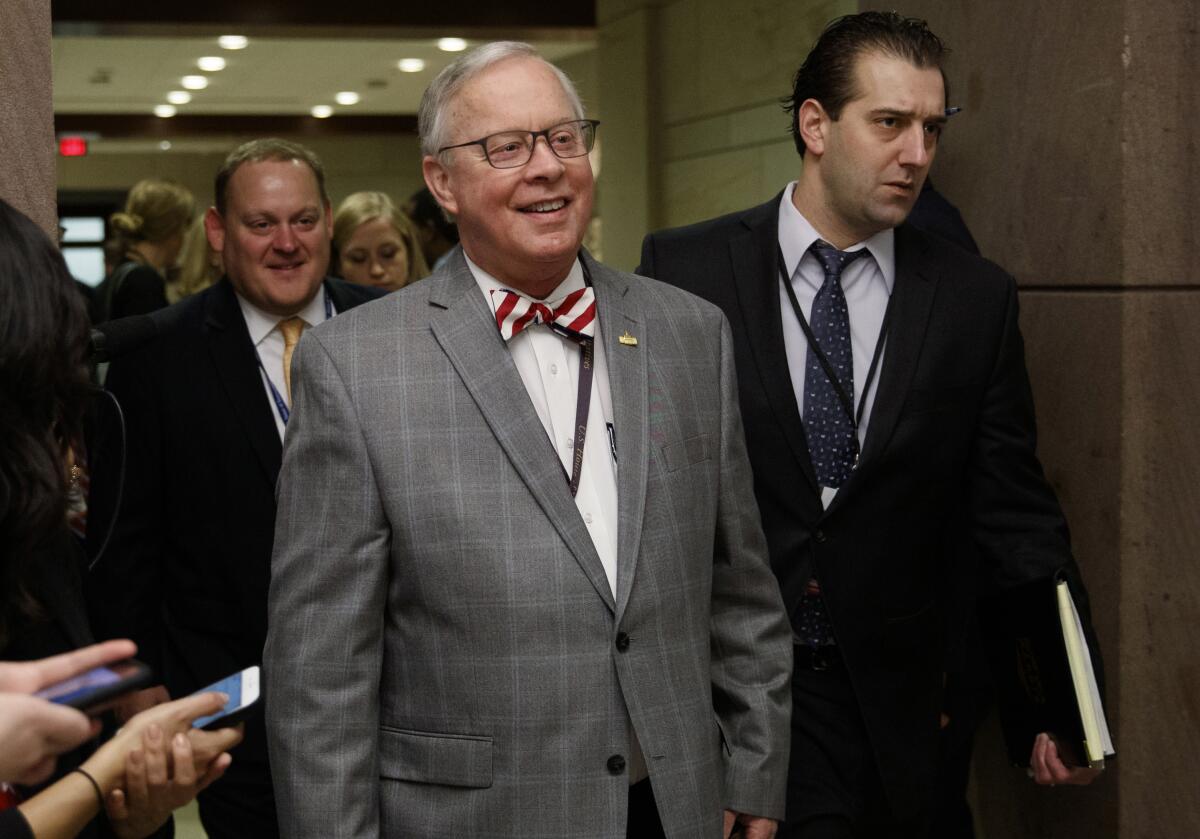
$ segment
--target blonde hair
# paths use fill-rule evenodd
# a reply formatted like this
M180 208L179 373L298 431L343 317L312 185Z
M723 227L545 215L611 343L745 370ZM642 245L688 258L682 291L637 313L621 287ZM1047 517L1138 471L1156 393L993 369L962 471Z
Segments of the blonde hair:
M339 206L334 216L333 229L333 241L340 262L341 255L353 234L362 224L381 218L387 220L396 231L407 251L408 268L405 285L429 275L430 270L420 247L414 225L395 205L385 193L374 191L364 191L351 194Z
M123 212L114 213L110 218L110 223L124 251L137 242L144 241L155 243L163 242L177 233L182 233L191 222L195 213L195 201L191 192L177 183L154 179L146 179L136 183L129 191Z
M220 254L212 250L207 238L202 217L196 219L186 231L177 266L170 273L170 278L166 285L166 295L169 303L173 303L204 290L218 281L223 273Z

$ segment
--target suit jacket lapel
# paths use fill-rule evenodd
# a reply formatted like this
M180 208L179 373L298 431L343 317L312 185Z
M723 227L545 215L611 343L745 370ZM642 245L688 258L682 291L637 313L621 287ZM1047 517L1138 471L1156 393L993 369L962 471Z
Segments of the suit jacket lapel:
M239 418L268 482L273 486L280 470L282 447L263 385L254 349L234 291L228 279L223 279L212 291L205 304L205 326L210 354L231 405L232 412Z
M881 453L892 436L911 383L925 338L928 321L938 282L938 276L924 259L924 243L914 235L908 225L901 225L895 234L896 274L891 303L891 320L876 392L859 466L852 474L847 485L839 492L830 506L831 511L870 470L873 462Z
M745 329L764 388L777 420L782 427L792 453L815 494L819 491L788 366L783 334L778 265L778 208L782 193L769 202L747 212L743 220L747 231L730 241L730 251L737 293L745 321Z
M584 258L591 274L597 295L600 331L605 353L617 440L618 545L617 580L617 615L619 620L628 602L640 550L649 462L648 355L652 350L652 336L646 335L640 318L637 292L623 276L594 261L585 253ZM626 331L639 341L636 345L622 344L619 339Z
M601 562L565 481L558 456L549 440L495 324L495 320L460 250L452 257L446 272L424 281L433 284L429 293L432 308L431 325L433 335L458 373L509 460L577 560L585 574L609 608L615 610L615 602Z

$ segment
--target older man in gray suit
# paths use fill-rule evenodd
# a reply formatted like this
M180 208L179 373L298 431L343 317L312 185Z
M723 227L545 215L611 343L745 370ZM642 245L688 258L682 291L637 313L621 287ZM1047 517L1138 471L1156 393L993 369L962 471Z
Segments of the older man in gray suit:
M579 248L593 204L589 153L596 133L568 79L524 44L497 43L482 48L447 67L427 90L419 113L426 183L459 225L462 247L432 277L305 333L291 372L295 399L280 481L266 664L267 719L280 818L288 837L720 837L741 820L747 836L770 837L783 811L789 737L791 634L765 554L738 408L729 327L718 309L676 289L603 267Z

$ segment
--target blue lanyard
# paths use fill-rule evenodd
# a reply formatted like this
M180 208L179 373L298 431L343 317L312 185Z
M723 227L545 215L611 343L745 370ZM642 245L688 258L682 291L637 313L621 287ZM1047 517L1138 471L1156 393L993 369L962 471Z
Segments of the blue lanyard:
M265 378L277 411L285 427L289 423L290 410L285 399L279 392L265 369L261 357L256 349L256 356L259 367ZM333 307L328 293L324 290L324 300L325 318L329 321L333 316Z

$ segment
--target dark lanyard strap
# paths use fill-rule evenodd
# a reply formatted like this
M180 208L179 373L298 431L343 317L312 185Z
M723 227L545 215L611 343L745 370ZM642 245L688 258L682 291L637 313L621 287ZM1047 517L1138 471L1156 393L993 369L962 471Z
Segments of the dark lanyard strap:
M855 431L854 439L857 450L858 445L858 431L865 408L866 400L877 371L882 351L890 325L890 319L892 308L892 299L890 294L865 382L861 392L857 412L854 409L852 400L824 352L819 345L802 310L792 285L781 247L777 247L778 267L782 282L796 317L799 322L810 349L815 355L825 375L834 388L839 400Z
M258 365L265 378L277 411L285 428L289 421L290 411L286 401L277 389L267 372L261 358L256 348L256 357ZM323 290L326 321L333 317L332 303L327 292Z
M594 372L594 338L566 332L551 322L550 328L562 337L574 341L580 345L580 364L576 411L576 421L573 452L572 469L570 474L563 468L564 475L567 479L571 495L575 498L580 483L590 407L592 384ZM579 260L583 271L585 286L593 286L591 277L585 261L580 256Z

